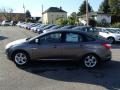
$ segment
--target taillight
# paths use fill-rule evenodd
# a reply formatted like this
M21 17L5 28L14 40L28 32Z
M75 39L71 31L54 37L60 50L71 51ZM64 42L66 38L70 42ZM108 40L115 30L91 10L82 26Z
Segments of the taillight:
M112 48L111 47L111 44L103 44L101 45L108 49Z

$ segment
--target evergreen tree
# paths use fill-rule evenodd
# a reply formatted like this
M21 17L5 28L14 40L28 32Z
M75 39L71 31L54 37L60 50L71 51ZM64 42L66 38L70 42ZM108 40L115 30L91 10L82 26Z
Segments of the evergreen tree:
M86 0L84 0L84 1L81 6L80 5L79 12L76 14L79 16L85 14L86 14ZM88 12L93 12L93 10L89 3L88 4Z
M110 8L111 8L111 12L116 15L119 15L120 17L120 0L109 0Z
M104 0L99 7L99 10L98 11L105 13L110 13L110 9L109 0Z
M27 10L25 14L26 16L26 18L31 18L31 14L29 10Z

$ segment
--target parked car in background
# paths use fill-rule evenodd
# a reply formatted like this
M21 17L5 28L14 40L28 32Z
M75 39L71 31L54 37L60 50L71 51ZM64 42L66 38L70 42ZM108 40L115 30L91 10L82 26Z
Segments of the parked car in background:
M44 30L49 29L54 26L56 25L51 24L46 26L42 28L39 28L37 31L37 33L41 34L39 33L43 33Z
M40 25L39 23L35 23L31 24L25 28L29 30L33 27Z
M40 24L36 26L31 28L31 32L32 30L33 32L38 29L38 28L42 26L42 24Z
M63 26L55 25L57 26L54 26L49 29L43 30L44 33L49 32L47 31L59 29Z
M70 29L76 27L73 25L66 25L68 26L64 26L59 29Z
M3 21L2 21L1 25L4 26L10 26L11 22L12 21L5 20Z
M53 60L80 60L82 64L83 65L88 68L93 68L97 66L99 62L107 61L111 60L111 50L110 52L111 45L106 41L99 38L97 38L89 34L73 30L51 30L50 32L44 33L32 38L22 39L12 42L6 45L5 50L8 57L14 61L16 65L21 66L27 65L30 60L44 60L48 59Z
M42 29L43 28L47 26L47 25L42 24L42 25L39 26L34 29L33 32L37 32L36 33ZM41 30L41 32L42 32L42 31Z
M120 33L118 33L115 31L111 29L107 28L99 28L99 35L103 36L105 38L111 43L120 42Z

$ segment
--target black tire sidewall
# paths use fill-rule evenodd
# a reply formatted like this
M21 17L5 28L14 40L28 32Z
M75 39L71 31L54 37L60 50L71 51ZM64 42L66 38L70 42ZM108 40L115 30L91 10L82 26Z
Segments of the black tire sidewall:
M108 40L108 42L110 38L111 39L114 41L109 43L113 44L114 42L115 44L115 39L113 37L109 37Z

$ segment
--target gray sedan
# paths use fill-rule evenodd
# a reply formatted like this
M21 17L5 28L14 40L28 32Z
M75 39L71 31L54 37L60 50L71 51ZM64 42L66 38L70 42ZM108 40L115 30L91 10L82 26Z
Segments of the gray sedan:
M6 45L5 49L7 54L8 58L14 61L16 65L21 66L27 65L30 60L49 60L47 59L54 60L80 60L82 64L83 65L88 68L92 68L96 67L99 62L102 61L107 61L111 60L111 50L110 52L111 45L106 41L100 38L97 38L91 35L81 32L73 30L51 30L50 32L39 34L41 35L32 38L22 39L15 41L12 42Z

